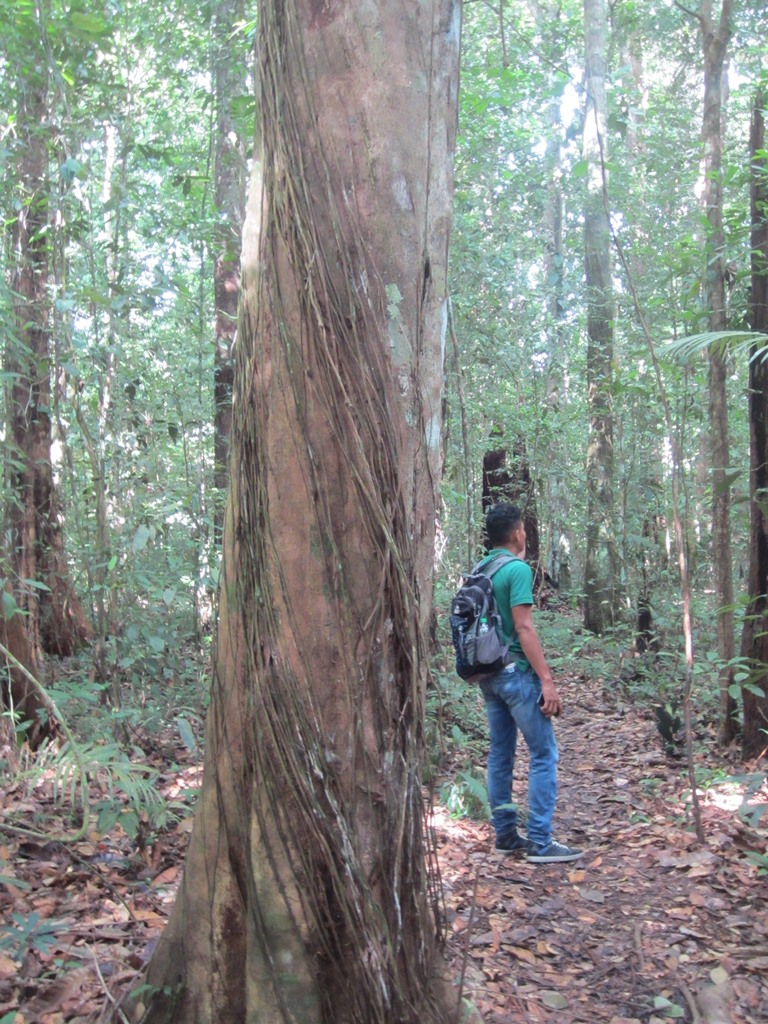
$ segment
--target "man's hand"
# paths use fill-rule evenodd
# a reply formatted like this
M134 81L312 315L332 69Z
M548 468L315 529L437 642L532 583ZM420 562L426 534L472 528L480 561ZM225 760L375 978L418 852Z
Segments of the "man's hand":
M550 681L546 683L542 682L542 692L540 706L543 714L548 717L556 717L560 715L562 710L562 704L557 690L553 682Z

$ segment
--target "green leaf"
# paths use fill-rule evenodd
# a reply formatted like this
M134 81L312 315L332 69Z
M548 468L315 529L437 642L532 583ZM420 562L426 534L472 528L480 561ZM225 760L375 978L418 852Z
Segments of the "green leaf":
M102 807L97 820L97 831L102 835L111 831L119 819L122 809L119 803L110 801L106 805Z
M25 586L42 591L50 593L50 588L45 584L40 581L29 579L23 579L22 581Z
M72 182L76 177L80 180L85 180L87 177L87 171L84 165L79 161L74 158L69 157L64 163L60 165L59 170L62 179L66 182Z
M11 886L22 891L26 891L31 889L31 885L24 880L11 876L7 876L0 873L0 885Z
M14 596L6 590L2 590L2 615L4 620L7 621L11 619L13 615L20 611Z
M165 648L165 641L160 636L153 635L148 638L148 643L155 653L161 653Z
M134 553L138 553L146 547L150 537L150 529L145 525L143 524L139 526L133 539L132 548Z
M134 810L124 810L119 819L119 823L126 835L131 839L135 839L138 833L140 821L138 816Z
M665 997L657 995L654 999L654 1008L669 1017L676 1018L684 1017L685 1013L683 1008L677 1004L673 1003Z
M72 26L78 31L87 35L98 36L103 35L109 31L109 27L104 19L97 15L78 12L72 12L70 16Z
M180 716L176 718L176 723L179 731L180 737L185 746L193 753L196 749L196 740L192 729L187 719Z
M573 178L582 178L587 175L589 167L589 161L583 159L576 162L573 166L571 172Z

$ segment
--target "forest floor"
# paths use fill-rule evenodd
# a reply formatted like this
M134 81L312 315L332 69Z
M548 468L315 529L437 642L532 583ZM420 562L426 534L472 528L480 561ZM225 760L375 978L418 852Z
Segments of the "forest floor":
M768 883L754 854L766 855L768 817L747 822L742 805L744 785L724 781L701 793L705 843L696 842L683 762L667 757L653 721L624 704L599 681L569 679L560 685L566 709L558 725L561 756L556 838L585 849L584 859L565 865L534 865L494 853L489 825L454 817L436 802L433 817L444 891L447 962L462 998L472 1003L486 1024L526 1021L574 1024L659 1024L676 1019L694 1024L765 1024L768 1017ZM87 834L74 843L49 838L54 829L67 830L66 815L49 779L30 786L13 782L0 791L4 821L46 822L44 834L37 838L0 831L0 1024L91 1024L112 1019L128 989L135 986L172 906L191 820L189 816L138 848L116 827L106 840ZM155 751L164 765L159 781L170 799L199 784L200 770L180 748ZM709 753L705 768L722 779L743 769L738 762ZM525 757L521 751L516 798L525 793ZM749 795L756 805L767 801L765 790Z
M520 1021L566 1024L655 1024L675 1019L700 1024L764 1024L768 1019L768 880L749 859L749 850L766 854L768 816L753 827L744 822L744 784L722 783L700 794L705 843L697 844L684 764L667 756L655 722L610 698L599 681L569 680L558 684L566 707L557 728L561 755L555 837L586 852L582 860L566 864L538 865L495 853L488 825L452 820L439 806L435 811L453 976L464 976L463 995L475 1005L486 1024ZM713 754L707 767L725 778L744 769ZM764 787L748 795L756 811L767 799ZM525 770L516 782L515 799L525 801Z

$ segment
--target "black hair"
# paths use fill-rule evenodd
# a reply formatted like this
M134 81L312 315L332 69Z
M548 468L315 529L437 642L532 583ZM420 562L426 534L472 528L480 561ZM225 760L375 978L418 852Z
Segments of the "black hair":
M509 503L499 503L491 506L486 515L485 525L487 541L490 548L505 546L514 530L519 526L522 520L522 514L519 508Z

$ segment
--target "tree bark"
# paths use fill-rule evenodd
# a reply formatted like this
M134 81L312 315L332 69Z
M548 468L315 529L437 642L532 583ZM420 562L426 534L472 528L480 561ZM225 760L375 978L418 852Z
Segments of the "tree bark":
M379 1024L446 1020L456 1010L442 980L430 849L424 828L421 771L437 484L440 470L442 368L447 320L447 259L458 78L459 7L448 1L318 6L314 0L286 0L259 8L259 55L264 187L258 260L245 252L235 375L232 476L224 530L222 584L203 788L179 898L147 972L146 1021Z
M546 179L546 197L542 216L544 236L543 275L547 291L547 342L548 355L546 385L547 416L556 417L567 401L568 357L565 332L562 161L562 93L554 70L549 74L551 94L548 110L549 127L545 157ZM557 454L552 451L545 483L548 493L548 525L549 547L547 566L552 583L565 595L569 589L569 541L566 531L569 510L567 481ZM545 44L545 52L554 56L562 51L564 44L561 10L554 5L532 2L530 6Z
M243 18L243 0L225 0L216 6L213 17L214 83L216 110L215 133L215 172L214 205L215 215L214 258L214 484L220 495L214 518L217 540L221 540L224 500L229 481L228 466L232 418L232 392L234 373L233 349L236 333L240 278L241 235L245 211L246 165L244 148L235 128L232 112L232 98L246 91L245 66L238 66L237 56L230 42L237 22Z
M736 703L728 691L734 676L732 662L735 652L730 514L730 488L727 477L730 462L726 386L728 372L725 353L713 348L709 355L709 416L712 469L712 558L717 614L717 651L724 665L720 673L720 716L718 738L721 744L729 744L736 734ZM723 110L723 75L726 52L731 35L732 0L723 0L719 22L713 21L712 0L703 0L699 14L704 50L704 108L702 138L704 148L703 175L703 202L708 223L704 296L709 319L709 331L724 331L727 327L723 214L722 167Z
M51 384L48 280L49 274L48 92L46 75L36 70L20 83L16 131L20 140L17 178L21 200L13 231L15 270L13 279L15 336L6 345L6 370L13 382L10 391L10 433L14 448L8 476L14 497L8 508L9 559L16 603L23 613L30 644L36 650L66 657L91 637L92 628L72 587L64 550L64 539L51 459Z
M534 569L535 577L541 578L540 551L537 505L524 436L518 435L515 439L511 456L507 448L496 448L486 452L483 458L482 493L482 507L485 513L495 502L508 501L521 509L526 530L526 559ZM494 430L490 440L498 442L504 440L503 431Z
M749 370L750 471L750 523L749 604L741 638L741 657L747 659L754 684L762 690L762 695L746 688L742 692L744 724L743 750L746 757L758 757L768 745L768 582L768 517L765 500L768 489L768 362L763 358L752 358ZM768 165L765 155L765 95L758 90L752 119L750 149L752 158L751 201L751 326L753 330L768 334L768 185L765 178Z
M614 520L613 356L615 316L611 266L609 221L604 199L605 163L607 151L605 73L606 30L604 0L584 0L586 55L586 110L583 147L588 166L584 229L587 300L587 370L590 425L586 465L588 497L584 594L584 624L592 633L601 634L613 623L618 605L617 582L618 578Z
M0 661L2 676L2 702L21 722L28 723L23 736L32 749L36 749L44 738L49 738L56 734L57 724L49 718L47 708L40 694L30 682L28 678L13 661L2 655ZM38 653L32 643L22 613L18 611L9 614L6 610L5 601L16 602L11 582L6 582L0 596L4 596L3 612L0 616L0 644L36 679L40 680L40 663Z

